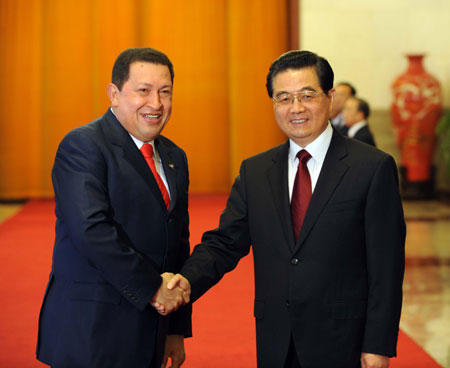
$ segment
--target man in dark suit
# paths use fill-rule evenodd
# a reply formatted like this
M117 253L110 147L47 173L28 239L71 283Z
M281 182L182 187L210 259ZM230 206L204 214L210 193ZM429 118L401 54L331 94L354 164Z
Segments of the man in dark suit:
M254 314L256 322L258 368L291 367L311 368L316 367L388 367L390 356L395 356L402 297L405 227L402 207L398 189L397 170L392 157L370 146L344 137L330 126L329 115L333 100L333 71L325 59L307 51L292 51L282 55L272 63L267 79L268 94L273 100L274 115L280 128L289 138L287 142L243 161L217 229L205 233L180 272L169 282L168 287L180 286L192 290L191 300L197 299L236 266L240 258L248 254L252 244L255 270L255 293Z
M365 143L376 147L375 140L367 122L367 120L370 115L370 109L368 103L364 100L360 98L356 97L351 97L346 101L343 112L345 120L345 124L348 129L347 135L351 138L359 140Z
M113 67L112 80L107 89L112 106L102 117L67 134L59 146L52 172L56 206L55 211L57 219L52 268L40 315L37 354L38 360L57 368L144 368L165 366L170 355L173 367L180 367L185 358L184 337L191 336L191 308L184 307L169 316L161 316L151 305L164 305L168 313L189 301L189 295L179 288L168 290L166 285L173 272L178 272L189 254L188 207L188 169L185 153L171 141L160 134L170 117L172 107L173 65L165 54L150 48L127 49L119 55Z
M330 113L330 122L333 127L339 132L343 135L347 135L348 128L345 123L345 119L343 113L343 109L346 101L349 98L356 95L356 89L350 83L346 82L341 82L336 85L334 89L335 91L333 103Z

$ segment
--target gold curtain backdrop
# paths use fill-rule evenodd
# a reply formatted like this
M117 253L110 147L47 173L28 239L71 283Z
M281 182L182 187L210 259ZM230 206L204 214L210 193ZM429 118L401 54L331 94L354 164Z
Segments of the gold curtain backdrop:
M91 121L105 112L109 105L106 90L115 58L125 48L143 46L153 47L166 53L173 61L175 72L173 108L172 118L162 134L172 139L187 152L190 168L191 193L206 192L227 192L238 171L242 159L282 142L285 138L279 130L273 117L272 104L265 91L265 78L271 61L288 48L288 0L151 0L81 0L76 2L64 0L0 0L0 74L2 85L0 92L0 199L36 198L53 196L50 173L58 143L71 129Z

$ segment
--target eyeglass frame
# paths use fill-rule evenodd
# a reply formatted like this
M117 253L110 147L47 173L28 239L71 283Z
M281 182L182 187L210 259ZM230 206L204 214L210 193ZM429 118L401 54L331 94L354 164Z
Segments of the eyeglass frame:
M303 90L295 93L283 92L281 93L277 96L284 96L288 97L288 101L285 102L277 100L277 97L273 97L272 100L276 105L285 106L291 105L293 104L295 99L300 103L304 104L305 103L307 104L313 102L318 96L323 95L321 94L327 95L327 93L323 91L322 92L318 92L310 90ZM312 99L304 101L302 98L309 95Z

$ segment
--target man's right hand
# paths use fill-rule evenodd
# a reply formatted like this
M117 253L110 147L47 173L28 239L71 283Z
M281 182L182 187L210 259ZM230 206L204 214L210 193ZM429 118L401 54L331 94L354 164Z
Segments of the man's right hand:
M168 283L167 285L168 289L172 290L176 287L179 287L185 291L190 297L191 291L191 287L189 281L184 277L180 274L175 274Z
M161 315L166 315L171 313L177 310L180 306L185 305L189 303L190 297L190 288L185 288L175 285L174 286L172 282L170 289L168 286L169 281L176 277L171 273L166 272L161 275L162 279L162 283L160 287L152 299L150 303ZM182 286L186 286L183 283Z

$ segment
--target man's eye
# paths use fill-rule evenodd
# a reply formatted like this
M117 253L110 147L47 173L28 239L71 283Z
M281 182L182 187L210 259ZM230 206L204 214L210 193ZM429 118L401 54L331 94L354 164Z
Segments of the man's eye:
M306 100L312 99L314 96L313 94L309 94L307 93L303 95L303 99Z
M160 95L166 97L170 96L173 93L169 90L163 90L159 92Z
M281 95L283 96L279 96L278 99L281 102L286 102L290 100L290 97L287 95Z
M143 93L147 93L150 91L146 88L142 88L138 90Z

